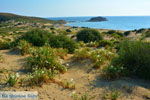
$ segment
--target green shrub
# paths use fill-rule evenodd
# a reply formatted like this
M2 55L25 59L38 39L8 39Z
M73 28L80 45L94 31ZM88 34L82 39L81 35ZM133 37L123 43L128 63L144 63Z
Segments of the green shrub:
M100 42L99 40L99 45L100 47L113 46L113 42L109 40L101 40Z
M55 55L60 57L60 58L64 59L65 55L66 57L68 53L68 50L67 49L57 48L59 49L54 49L55 51Z
M113 37L118 38L125 36L124 35L124 34L118 31L112 30L109 31L105 33L113 36Z
M72 32L71 29L66 29L66 32Z
M112 34L117 32L114 30L108 30L110 31L106 32L106 34Z
M1 41L0 39L0 50L9 49L11 48L11 42L7 41Z
M64 81L60 82L60 84L63 88L68 89L75 89L75 83L71 81L63 80Z
M84 41L86 43L93 41L93 42L96 41L102 40L102 37L99 31L94 29L84 29L80 31L77 33L77 40L80 41Z
M68 49L69 53L73 53L74 51L77 47L77 46L76 42L71 39L68 37L64 35L59 35L55 36L55 35L51 37L50 37L49 41L49 45L52 47L57 48L61 48Z
M107 91L103 97L104 100L118 100L119 97L121 97L121 92L117 90L114 90L109 92Z
M31 69L36 68L40 68L40 69L42 68L51 69L52 71L57 70L60 72L64 72L66 71L66 67L65 67L58 62L57 56L55 56L54 50L52 48L48 47L41 47L36 49L34 50L36 51L33 51L31 56L27 59L27 64L30 70Z
M86 46L91 47L97 47L98 46L98 42L90 42L86 44Z
M74 41L68 37L64 35L54 35L46 31L37 29L33 29L35 30L32 30L26 33L22 38L23 39L29 42L30 43L31 43L35 46L43 46L47 44L48 44L52 47L55 48L61 48L68 49L69 53L73 53L77 46L75 41Z
M148 31L144 33L144 37L150 37L150 31Z
M128 31L124 32L124 35L127 36L131 33L131 31Z
M78 60L87 59L85 58L90 58L91 54L90 51L91 53L91 49L86 47L84 48L78 49L75 51L74 58Z
M118 79L118 78L122 77L125 73L125 69L121 66L117 66L109 65L109 66L104 68L103 71L103 77L108 80Z
M118 32L114 33L121 37L123 37L125 35L121 32Z
M146 30L142 28L143 29L136 30L136 33L142 33Z
M78 49L75 51L74 58L78 60L89 59L94 63L94 66L92 67L96 68L100 68L100 66L104 64L106 62L112 61L110 60L116 56L114 53L113 53L107 50L103 49L92 50L91 48L86 47L84 48Z
M119 53L119 57L115 58L112 62L112 63L114 66L117 65L124 65L122 66L128 70L130 74L135 75L142 78L149 79L150 79L150 72L149 74L150 68L150 43L146 42L138 41L129 41L125 40L127 41L122 42L120 46L121 46L118 55Z
M78 44L79 47L86 47L86 43L82 42L84 41L79 41Z
M92 96L88 95L90 94L85 93L81 95L76 94L72 94L72 96L73 100L92 100L96 97Z
M123 37L123 34L121 33L114 33L111 35L115 38L121 39L119 38Z
M52 35L50 33L44 30L37 29L33 29L33 30L27 32L23 37L23 39L24 39L29 42L33 44L35 46L42 46L46 44L44 43L48 43L49 37Z
M19 49L21 53L21 55L29 54L30 53L31 43L30 45L27 41L23 40L20 40L17 46L17 49Z
M116 56L116 55L108 50L104 49L96 49L98 50L93 50L91 53L91 59L96 62L98 60L102 59L102 58L106 60L110 60L109 61Z
M100 68L100 66L104 64L106 62L112 61L110 60L115 57L115 54L107 50L103 49L98 49L93 51L92 50L90 57L90 59L94 62L94 66L92 67L96 68Z
M19 74L17 73L15 74L9 74L9 77L8 75L6 83L10 86L14 86L18 81Z
M54 78L55 74L57 74L57 70L56 72L51 70L43 69L45 68L41 69L36 69L38 68L34 69L34 72L29 74L27 81L29 85L39 85L39 86L43 85L43 84L48 82Z

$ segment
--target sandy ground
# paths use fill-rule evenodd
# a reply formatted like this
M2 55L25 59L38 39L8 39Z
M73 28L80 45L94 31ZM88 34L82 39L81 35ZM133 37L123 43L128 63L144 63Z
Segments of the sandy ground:
M69 70L64 74L58 75L55 79L62 80L66 80L70 81L71 80L75 83L75 87L77 87L73 90L67 89L65 89L62 87L55 83L49 83L45 84L41 87L21 87L17 86L13 87L6 87L0 86L0 90L3 91L7 90L16 91L38 91L39 95L39 100L72 100L71 96L73 92L74 93L81 95L84 93L88 93L90 97L91 96L94 96L94 99L91 100L103 100L104 95L113 89L117 89L117 90L121 91L121 97L117 100L150 100L150 82L138 79L123 78L118 80L112 81L107 81L100 78L99 71L97 70L91 70L91 65L90 61L86 60L81 62L67 60L64 62L69 64ZM4 62L0 63L0 70L7 69L8 71L17 72L22 75L25 75L25 70L23 70L23 67L25 63L26 56L22 56L17 53L18 52L13 52L9 50L0 50L0 52L3 56L4 60ZM0 73L1 80L5 79L4 78L4 73Z

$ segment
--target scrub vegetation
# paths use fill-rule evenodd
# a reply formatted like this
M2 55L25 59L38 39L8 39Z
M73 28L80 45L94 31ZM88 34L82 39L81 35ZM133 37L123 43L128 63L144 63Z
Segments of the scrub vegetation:
M149 92L148 87L150 87L149 83L150 77L150 48L149 29L145 29L133 31L127 31L105 30L85 28L71 27L61 25L63 21L48 21L44 19L37 18L33 18L10 14L0 14L1 21L0 26L0 75L1 79L0 84L0 89L7 90L35 90L39 91L40 100L47 100L44 98L51 100L98 100L102 99L107 100L127 100L129 96L134 98L138 98L141 100L149 100ZM110 88L117 89L121 89L113 92ZM110 91L106 93L104 92L106 89ZM51 92L51 97L47 96ZM142 93L139 91L142 87ZM42 95L45 97L42 99ZM134 37L131 35L134 34ZM131 91L134 90L134 93Z

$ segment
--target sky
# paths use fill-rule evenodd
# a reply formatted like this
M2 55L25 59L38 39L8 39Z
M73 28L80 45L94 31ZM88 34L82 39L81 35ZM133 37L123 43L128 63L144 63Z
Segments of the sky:
M150 15L150 0L0 0L0 12L14 13L16 14L29 16L48 17L60 17L79 16L141 16Z

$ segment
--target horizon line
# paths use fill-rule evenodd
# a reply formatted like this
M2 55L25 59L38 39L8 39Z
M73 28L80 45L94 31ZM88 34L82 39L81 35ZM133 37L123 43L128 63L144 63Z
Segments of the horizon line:
M135 16L140 17L144 16L142 17L146 16L149 17L150 15L108 15L104 16L106 15L100 15L102 16L97 15L97 17L125 17L123 16L132 17L137 17ZM56 18L61 17L96 17L96 15L94 16L58 16L46 17L43 18L55 18L58 17Z
M130 17L134 16L132 17L137 16L137 17L140 16L138 17L142 16L140 17L145 16L150 16L150 15L89 15L91 16L86 15L82 15L70 16L36 16L32 15L34 16L30 15L21 14L10 12L0 12L1 13L6 13L20 15L21 16L34 17L48 18L54 18L58 17L56 18L61 17L94 17L98 16L96 17L100 16L105 17L110 17L108 16L113 17L119 17L123 16L121 17L126 16L130 16L128 17L132 16Z

